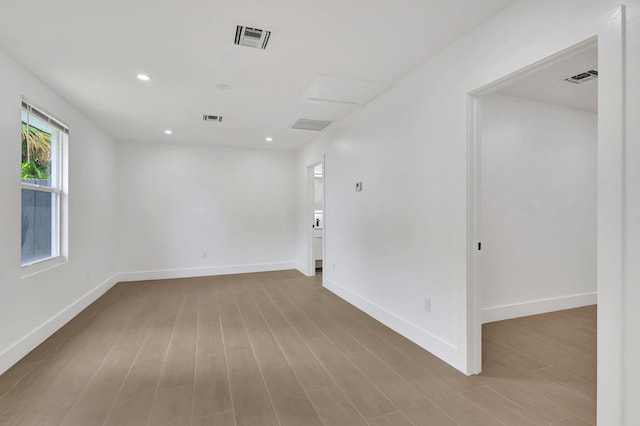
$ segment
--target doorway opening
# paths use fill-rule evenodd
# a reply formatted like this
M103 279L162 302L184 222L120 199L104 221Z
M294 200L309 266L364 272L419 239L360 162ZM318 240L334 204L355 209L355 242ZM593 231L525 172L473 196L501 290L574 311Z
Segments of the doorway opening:
M470 99L470 151L473 155L470 167L470 272L472 281L469 350L470 372L479 373L482 369L482 324L497 321L596 304L597 289L597 186L598 40L594 37L471 94Z
M309 239L309 276L315 276L317 272L322 273L323 266L325 241L324 234L325 226L324 175L324 165L322 161L308 167L309 197L311 201L309 219L311 223Z

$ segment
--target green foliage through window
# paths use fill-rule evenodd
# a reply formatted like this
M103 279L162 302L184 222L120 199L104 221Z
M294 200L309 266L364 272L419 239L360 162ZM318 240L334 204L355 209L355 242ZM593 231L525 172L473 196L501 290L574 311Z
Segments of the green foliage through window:
M51 159L51 139L52 135L48 133L22 122L22 180L48 180L49 176L49 163Z

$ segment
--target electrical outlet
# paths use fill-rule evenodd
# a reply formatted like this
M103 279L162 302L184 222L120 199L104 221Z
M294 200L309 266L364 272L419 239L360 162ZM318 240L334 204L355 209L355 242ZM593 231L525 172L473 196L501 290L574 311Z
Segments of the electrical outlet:
M424 309L426 312L430 312L431 309L430 304L430 300L429 298L425 298L424 301Z
M335 263L332 263L332 270L336 271L335 270L336 266Z
M206 259L208 257L208 253L205 251L203 251L202 254L203 259Z

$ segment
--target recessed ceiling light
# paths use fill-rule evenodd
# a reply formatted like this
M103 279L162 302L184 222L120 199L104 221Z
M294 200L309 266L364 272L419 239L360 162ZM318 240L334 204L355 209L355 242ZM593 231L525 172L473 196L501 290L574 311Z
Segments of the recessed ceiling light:
M271 137L266 137L265 140L267 142L272 142L273 140L273 138Z
M169 129L165 129L167 130L164 130L164 133L168 135L174 134L173 133L173 131Z
M216 84L215 88L216 87L219 90L229 90L230 88L231 87L227 84Z
M145 74L137 74L137 78L142 81L149 81L151 79L150 76L149 76Z

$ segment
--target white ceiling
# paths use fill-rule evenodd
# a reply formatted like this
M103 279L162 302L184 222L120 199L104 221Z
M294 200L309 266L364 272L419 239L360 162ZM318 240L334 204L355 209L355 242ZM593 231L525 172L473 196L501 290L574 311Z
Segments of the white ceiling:
M304 99L304 93L317 93L317 81L335 81L330 78L356 80L383 90L493 15L512 0L270 0L207 1L203 0L0 0L0 48L72 103L114 137L124 141L195 143L254 148L295 149L316 137L318 133L288 128L299 118L334 120L342 118L359 106L346 102L312 102ZM238 23L273 30L267 49L263 51L233 45L235 29ZM202 114L223 115L223 123L203 122ZM145 84L136 79L137 73L148 73L153 79ZM218 90L216 84L229 84L230 90ZM164 129L173 129L173 135L164 135ZM264 141L267 135L274 139L269 145Z
M589 70L598 69L598 57L597 46L593 46L552 63L520 78L497 91L508 95L521 97L540 102L548 103L591 112L597 112L597 78L580 84L576 84L565 81L565 79Z

